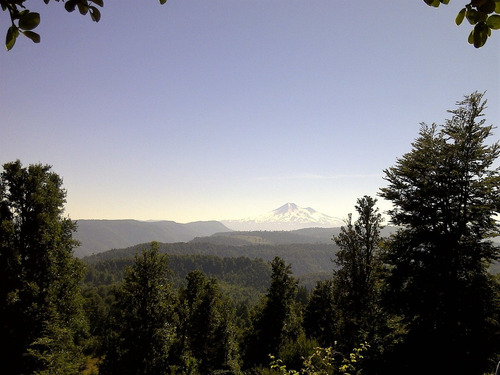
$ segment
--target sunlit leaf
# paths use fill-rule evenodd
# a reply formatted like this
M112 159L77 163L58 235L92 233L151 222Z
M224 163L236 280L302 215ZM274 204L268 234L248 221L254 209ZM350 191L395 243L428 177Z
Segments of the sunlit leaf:
M469 35L468 40L468 42L469 44L473 44L474 42L474 28Z
M500 1L496 1L495 11L496 13L500 13Z
M463 8L458 14L455 20L456 24L456 25L460 25L463 21L465 17L466 12L466 8Z
M17 27L13 25L8 29L6 36L6 46L7 50L11 50L13 47L16 41L17 36L19 35L19 31Z
M40 43L40 35L34 32L30 31L22 31L23 35L24 35L30 39L35 43Z
M486 21L486 25L490 28L496 30L500 29L500 15L490 15Z
M101 18L101 14L99 10L95 7L94 6L90 6L89 9L91 17L94 22L99 22L100 18Z
M38 26L40 22L40 17L39 13L34 12L30 12L25 14L19 19L19 23L18 25L20 29L25 30L32 30Z

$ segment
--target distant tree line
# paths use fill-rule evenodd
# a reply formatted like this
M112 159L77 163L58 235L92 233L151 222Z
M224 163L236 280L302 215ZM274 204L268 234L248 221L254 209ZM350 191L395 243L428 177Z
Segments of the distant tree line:
M292 269L294 274L301 277L312 273L323 272L331 272L332 263L331 260L334 257L337 247L332 240L332 244L312 243L278 244L263 244L241 245L218 244L203 242L159 243L159 252L174 257L178 255L200 255L213 256L225 258L235 258L244 257L252 259L262 259L265 261L271 261L276 255L292 264ZM141 244L123 249L116 249L83 258L84 262L90 265L98 263L102 261L124 258L132 259L136 253L142 251L143 246L148 246L148 244Z
M381 237L382 219L374 197L364 196L356 201L354 218L350 214L340 232L333 238L338 248L331 277L317 282L310 293L293 275L291 265L277 255L266 265L263 261L238 258L230 260L214 257L186 256L174 258L161 252L156 242L136 252L132 261L116 259L90 265L85 285L85 264L72 256L74 223L63 215L65 195L60 178L47 166L35 165L24 168L19 161L5 164L0 177L0 308L2 348L2 373L9 374L349 374L492 374L500 357L500 279L489 272L489 265L500 256L500 249L489 240L499 233L500 194L499 143L487 144L493 129L481 118L486 104L482 94L472 93L457 105L443 126L423 124L411 150L396 161L394 166L384 171L387 184L379 194L394 204L388 215L399 230L388 238ZM232 297L227 288L248 281L262 292L254 301ZM184 280L177 283L171 274L176 266ZM247 280L253 271L263 280ZM99 282L108 273L110 283ZM219 271L218 279L209 275ZM205 269L190 269L199 265Z

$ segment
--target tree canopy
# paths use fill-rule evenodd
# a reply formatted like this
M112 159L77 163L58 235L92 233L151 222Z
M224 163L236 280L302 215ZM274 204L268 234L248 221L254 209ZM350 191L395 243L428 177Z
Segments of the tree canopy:
M6 374L31 373L52 373L56 368L73 374L80 366L81 353L78 344L85 332L81 302L80 285L84 272L83 264L73 256L73 248L77 243L71 236L77 225L63 215L66 192L62 187L62 179L46 165L37 164L23 167L20 161L4 164L0 177L0 334L5 345L1 351L2 372Z
M496 219L500 209L500 168L494 166L500 154L500 143L487 144L493 128L482 118L486 103L481 93L473 93L460 102L457 109L449 111L453 116L441 127L423 125L419 136L413 144L413 149L398 160L395 166L384 171L388 186L382 189L380 195L393 203L393 209L388 212L392 222L401 228L391 239L386 260L392 270L388 280L388 305L393 312L402 316L407 328L404 348L392 363L399 363L396 373L401 373L422 363L422 373L455 373L481 374L491 365L488 361L498 348L498 321L497 284L488 273L488 265L498 257L500 248L487 239L498 233L499 227ZM427 363L435 363L433 372L423 370Z

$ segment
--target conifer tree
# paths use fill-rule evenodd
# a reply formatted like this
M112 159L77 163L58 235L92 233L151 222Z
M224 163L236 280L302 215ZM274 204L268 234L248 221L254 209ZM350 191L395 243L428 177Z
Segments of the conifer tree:
M286 264L281 258L275 257L271 263L272 268L271 283L269 288L263 305L253 318L252 327L247 337L247 341L245 347L245 365L249 367L269 364L269 355L277 355L280 349L284 344L297 338L299 331L299 326L294 311L295 296L297 292L297 282L292 275L291 266Z
M186 277L187 285L185 289L181 290L179 300L179 328L177 333L179 346L177 355L185 357L192 356L196 362L197 371L201 374L224 373L238 373L239 369L237 345L234 323L234 311L229 302L221 293L216 278L208 278L201 270L190 271Z
M389 212L392 223L401 228L391 241L386 260L392 271L388 281L387 303L390 308L402 317L408 331L405 342L394 355L394 373L418 373L437 374L448 373L483 374L489 367L488 359L499 350L500 331L498 324L499 301L496 292L498 286L488 273L488 266L499 254L499 249L487 238L498 232L499 227L495 217L500 211L500 170L493 165L500 154L500 143L486 144L494 127L487 126L482 118L486 103L482 95L477 92L465 97L451 113L452 117L442 126L423 124L411 151L398 159L395 166L384 171L388 184L379 194L393 203L393 208Z
M351 214L337 237L332 238L340 248L337 252L335 262L338 268L334 271L333 284L333 291L337 325L335 339L346 352L350 351L357 345L364 341L369 333L373 333L376 328L375 322L379 301L378 278L381 269L380 254L380 232L383 219L376 205L377 200L369 196L365 196L357 200L356 210L358 217L353 223Z
M136 254L133 266L127 269L124 281L117 291L116 296L116 303L113 307L111 328L105 349L106 357L99 371L103 374L125 374L158 375L169 373L168 355L174 336L174 296L169 279L169 270L166 256L159 254L157 243L153 242L150 249L144 249L141 254Z

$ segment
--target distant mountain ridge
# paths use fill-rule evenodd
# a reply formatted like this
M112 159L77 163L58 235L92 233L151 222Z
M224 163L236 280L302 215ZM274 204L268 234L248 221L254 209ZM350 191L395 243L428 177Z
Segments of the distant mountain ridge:
M196 237L205 236L209 236L215 233L231 231L231 230L218 221L200 221L183 224L172 221L149 221L149 222L134 220L77 220L77 231L73 237L80 242L80 246L75 249L75 256L81 257L114 249L123 248L153 241L166 243L181 242L188 242Z
M286 230L294 230L314 227L321 228L326 228L339 227L344 224L342 220L321 213L310 207L304 208L300 207L294 203L287 203L282 206L268 213L252 218L237 220L225 220L220 222L235 231L246 231L269 230L273 231Z

